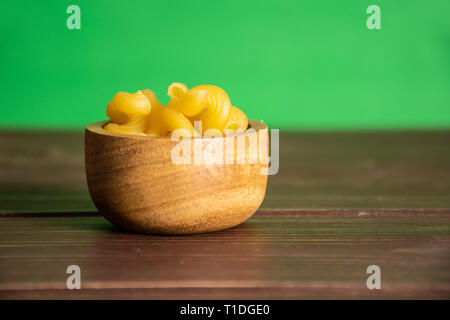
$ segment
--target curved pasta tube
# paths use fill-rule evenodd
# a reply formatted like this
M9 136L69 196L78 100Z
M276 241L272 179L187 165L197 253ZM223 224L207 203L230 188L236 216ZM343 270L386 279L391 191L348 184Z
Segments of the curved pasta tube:
M108 131L124 134L137 134L142 135L147 126L147 120L146 115L150 113L151 109L151 105L149 100L140 90L136 93L132 94L124 92L120 92L114 96L113 100L108 103L106 113L111 122L103 128Z
M151 109L151 105L149 101L146 97L142 92L143 91L139 91L133 94L125 92L120 92L115 95L113 99L116 109L126 114L146 115L150 113Z
M168 88L168 93L167 93L171 99L179 99L183 97L184 95L188 90L187 86L185 84L174 82Z
M153 91L146 89L132 94L124 92L120 92L114 96L113 100L109 102L106 108L106 113L110 121L103 129L118 133L144 135L171 136L176 129L185 129L177 132L180 136L197 136L198 134L192 125L194 121L202 120L202 129L206 136L212 130L219 133L229 130L248 129L248 119L242 111L231 104L227 94L221 88L210 85L200 85L189 90L183 83L172 83L169 87L167 92L171 99L167 106L162 105Z
M148 117L148 128L146 132L149 135L166 136L175 130L180 129L185 129L189 136L194 136L194 129L190 121L184 115L177 111L162 105L158 100L156 95L152 90L146 89L141 91L145 95L152 105L152 109ZM170 86L169 91L170 93Z
M107 106L106 109L106 114L109 119L113 122L117 124L122 125L129 121L129 117L124 113L120 111L115 107L115 103L112 101L110 101Z
M104 126L104 129L108 131L117 133L133 135L145 135L143 131L144 131L146 127L145 124L145 119L143 122L142 116L137 117L133 115L133 119L128 122L124 125L122 125L114 123L109 123Z
M200 85L189 90L172 104L169 106L188 117L195 117L205 109L200 118L202 125L204 131L214 128L219 130L223 130L228 121L228 119L231 107L231 103L228 96L225 91L218 87L210 85Z
M181 113L177 111L167 107L162 107L150 116L147 133L149 135L166 136L172 132L178 129L184 129L189 136L194 136L194 129L192 123Z
M229 117L228 122L225 127L224 130L237 130L239 129L246 130L248 126L248 119L244 112L243 112L238 108L234 106L232 106L230 110L230 113Z
M152 90L148 89L143 89L145 90L141 90L145 97L147 98L151 105L151 111L148 116L149 117L151 117L151 115L156 113L163 105L160 103L159 102L156 95Z

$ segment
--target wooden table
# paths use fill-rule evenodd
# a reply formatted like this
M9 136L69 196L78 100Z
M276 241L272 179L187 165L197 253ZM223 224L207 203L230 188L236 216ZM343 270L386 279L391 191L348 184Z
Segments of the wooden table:
M82 298L221 299L376 298L450 298L450 132L380 132L280 133L280 170L278 175L270 177L266 199L260 209L248 222L229 230L204 235L170 237L129 234L115 228L98 214L90 200L85 181L83 158L83 134L79 132L2 132L0 136L0 299L23 298ZM81 269L82 290L67 290L66 285L66 267L77 264ZM381 290L369 290L366 286L368 265L378 265L381 269Z

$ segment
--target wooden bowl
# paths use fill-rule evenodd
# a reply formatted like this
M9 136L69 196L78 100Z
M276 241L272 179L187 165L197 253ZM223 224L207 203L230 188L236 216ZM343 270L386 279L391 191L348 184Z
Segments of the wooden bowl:
M268 139L268 128L263 122L249 120L249 125L253 132L231 136L212 138L187 138L184 143L191 143L190 147L193 163L176 164L171 160L174 147L181 143L164 137L134 136L113 133L102 129L106 121L92 123L85 128L85 158L87 181L91 197L98 210L110 221L117 226L132 232L152 234L191 234L218 231L238 225L247 220L258 209L264 198L267 184L267 164L263 158L267 159ZM207 155L208 162L195 163L195 153ZM245 142L245 150L236 151L238 144ZM257 163L250 163L249 159L254 159L257 155ZM215 149L218 152L207 152ZM260 143L254 143L256 138ZM241 163L237 163L240 156Z

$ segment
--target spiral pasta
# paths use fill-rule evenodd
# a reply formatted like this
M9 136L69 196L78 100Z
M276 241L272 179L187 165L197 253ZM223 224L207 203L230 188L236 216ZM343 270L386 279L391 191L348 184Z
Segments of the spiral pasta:
M198 115L203 112L200 117L202 124L203 131L210 129L214 129L223 130L227 123L231 107L230 99L224 90L218 87L210 85L200 85L189 90L171 106L173 108L189 117L192 117Z
M224 129L227 130L236 130L240 129L244 130L247 129L248 125L248 119L245 114L245 113L241 111L241 110L234 106L231 106L230 113L227 124L226 125Z
M106 108L106 113L110 121L103 129L118 133L136 135L170 136L172 132L178 129L183 129L184 135L195 136L199 133L194 130L194 121L201 121L202 125L201 129L203 133L211 129L221 132L240 129L245 130L248 126L248 120L245 114L239 109L231 104L229 97L224 90L216 86L208 85L199 85L189 90L183 83L173 83L168 87L169 103L165 106L159 102L154 92L148 89L141 90L133 94L120 92L114 96L113 100L109 102Z
M108 103L106 111L107 115L111 122L106 125L103 129L110 131L125 134L132 134L143 135L143 131L146 129L147 123L146 115L150 113L151 109L151 105L149 101L142 91L139 91L133 94L124 92L120 92L114 96L113 100Z

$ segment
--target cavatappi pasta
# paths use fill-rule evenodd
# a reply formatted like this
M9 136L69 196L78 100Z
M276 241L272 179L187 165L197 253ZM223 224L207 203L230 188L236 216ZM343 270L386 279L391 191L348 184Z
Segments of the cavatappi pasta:
M226 134L240 129L246 130L248 126L248 120L244 112L232 105L228 96L224 90L216 86L208 85L200 85L190 89L180 83L172 83L167 90L171 101L166 105L162 105L158 100L154 92L148 89L141 90L133 94L122 92L116 94L106 107L106 114L110 121L104 126L105 130L112 132L131 135L169 136L176 130L186 136L196 136L201 135L199 131L206 135L213 130ZM201 121L200 129L195 125L197 121Z

